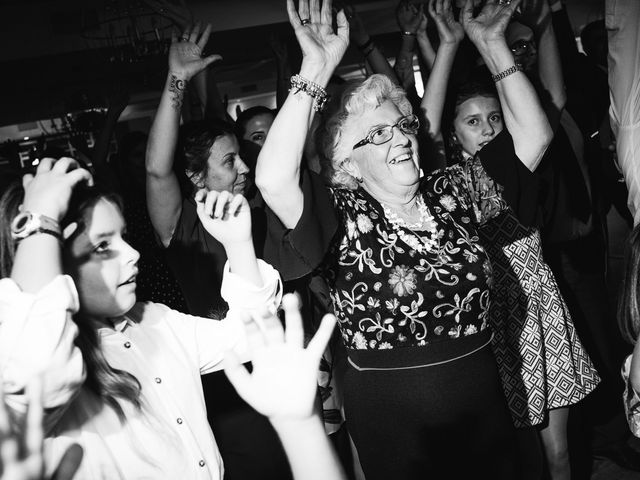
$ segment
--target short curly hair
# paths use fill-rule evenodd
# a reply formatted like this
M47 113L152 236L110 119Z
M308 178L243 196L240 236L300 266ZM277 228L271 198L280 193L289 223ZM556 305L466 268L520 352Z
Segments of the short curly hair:
M348 85L340 98L339 103L332 105L329 109L323 122L317 132L318 137L317 142L322 164L322 172L328 182L335 187L351 189L356 189L358 185L356 179L341 167L342 163L351 156L352 146L344 134L346 130L352 126L353 118L362 114L366 111L378 107L386 101L391 101L400 111L404 115L412 114L412 107L403 89L393 83L387 76L380 74L374 74L363 81Z

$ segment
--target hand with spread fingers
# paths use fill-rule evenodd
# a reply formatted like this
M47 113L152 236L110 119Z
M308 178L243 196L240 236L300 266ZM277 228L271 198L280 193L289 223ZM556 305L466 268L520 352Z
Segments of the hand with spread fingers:
M464 5L460 17L461 23L469 39L477 46L483 44L489 44L495 42L505 42L504 33L516 9L520 3L520 0L506 1L488 0L483 7L479 14L474 16L473 11L473 0L467 0Z
M349 43L349 25L343 10L337 13L337 29L334 33L332 19L332 0L326 0L321 4L321 0L300 0L297 11L292 0L287 0L287 10L290 21L303 54L302 72L307 64L328 71L333 71L341 61Z
M57 221L61 221L67 211L70 198L75 186L82 182L92 184L93 180L91 174L80 166L76 160L64 157L58 160L47 158L40 160L35 175L28 174L23 177L23 186L25 191L22 210L45 215Z
M335 324L335 316L325 315L318 330L305 349L304 346L304 334L299 302L297 296L290 294L282 298L285 315L286 331L277 316L268 313L257 319L245 318L245 325L248 345L252 356L253 370L250 374L233 354L228 354L225 358L225 372L230 381L241 397L259 412L274 421L305 420L312 416L317 387L317 373L321 356L327 345Z
M209 23L201 33L201 23L197 23L193 26L188 26L184 31L179 40L173 32L169 56L169 72L181 80L188 81L196 75L207 68L212 63L223 58L219 55L214 54L206 57L201 57L210 35L211 27Z
M227 191L220 192L212 190L201 189L196 193L195 198L198 216L202 224L208 232L226 248L231 245L252 241L251 226L251 214L249 205L245 197L240 194L235 195Z
M464 37L465 33L461 24L454 18L451 0L429 0L428 9L429 14L435 21L441 43L460 43Z

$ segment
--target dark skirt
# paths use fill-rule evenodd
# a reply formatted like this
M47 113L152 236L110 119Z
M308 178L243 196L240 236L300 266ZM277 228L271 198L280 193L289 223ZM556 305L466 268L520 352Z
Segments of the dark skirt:
M361 351L349 350L349 366L345 379L345 408L347 425L357 449L367 480L452 479L486 478L512 480L519 478L515 432L501 385L495 360L489 344L490 332L484 332L440 345Z

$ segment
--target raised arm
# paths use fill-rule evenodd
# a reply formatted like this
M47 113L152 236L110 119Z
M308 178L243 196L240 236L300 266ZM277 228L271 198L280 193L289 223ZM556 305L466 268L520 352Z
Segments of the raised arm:
M146 188L147 202L150 218L157 235L164 246L168 247L181 212L181 195L178 179L173 170L174 157L178 136L181 109L187 84L194 76L216 60L220 59L220 55L212 55L202 59L201 53L208 40L210 32L209 24L201 34L198 24L193 29L187 28L179 41L173 35L169 55L169 71L158 109L149 134L146 157Z
M240 396L258 411L269 418L282 443L290 463L295 480L342 480L346 478L336 454L326 434L321 420L314 408L317 386L317 373L321 357L331 336L335 321L334 315L325 315L318 330L305 349L303 345L304 331L297 298L291 294L283 299L286 327L285 332L278 318L272 315L257 320L247 319L245 323L249 348L252 352L253 371L250 375L239 360L232 355L225 357L225 372Z
M464 31L461 24L455 20L452 9L451 0L430 0L428 7L429 15L435 20L440 40L433 68L426 85L421 107L428 122L428 133L432 139L439 139L441 135L441 124L447 88L453 64L458 47L464 36Z
M413 73L413 57L416 40L417 31L423 19L423 8L422 4L417 8L405 0L402 0L398 5L396 11L396 19L402 38L400 49L396 57L396 61L394 65L394 70L401 86L406 90L415 86L415 81Z
M286 227L293 228L302 214L303 204L303 195L299 185L302 154L307 133L314 112L313 108L314 98L304 91L296 88L291 90L284 104L276 117L258 157L256 169L256 183L267 204L280 219ZM294 29L303 54L300 76L308 82L312 82L324 88L341 60L348 45L349 28L344 12L339 12L337 16L337 33L332 30L332 19L331 0L325 0L321 9L319 0L312 0L310 6L308 0L301 0L297 12L292 0L287 0L287 8L290 22Z
M467 0L461 14L462 24L467 35L479 51L495 81L503 112L504 122L513 139L516 154L525 166L532 171L536 169L552 138L553 133L534 89L524 73L517 70L513 55L505 40L504 31L521 0L515 0L510 3L499 3L495 0L489 0L476 17L473 13L473 0Z
M428 19L424 12L416 34L416 38L420 55L424 66L430 71L432 70L436 57L436 53L428 37L427 32ZM425 80L427 76L427 72L423 72L423 77Z
M538 75L542 86L549 95L551 105L546 109L548 118L552 125L558 125L560 114L565 106L567 100L562 66L559 51L552 20L551 11L547 0L522 0L522 11L517 20L529 27L533 31L538 50L537 61Z

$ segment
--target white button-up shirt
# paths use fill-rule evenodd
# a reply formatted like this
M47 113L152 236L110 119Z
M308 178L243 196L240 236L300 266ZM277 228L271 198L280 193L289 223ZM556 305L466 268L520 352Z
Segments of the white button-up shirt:
M212 432L208 425L200 375L221 369L224 352L231 349L246 358L246 343L240 313L266 307L275 308L280 301L281 289L278 272L262 261L260 267L264 283L262 289L252 285L225 269L221 294L231 307L226 318L220 321L185 315L160 304L138 303L122 318L98 329L103 351L110 366L132 373L141 384L142 409L138 410L129 402L121 401L127 420L121 422L113 409L103 403L87 388L82 386L85 375L81 353L74 344L77 328L70 316L78 310L78 297L73 281L67 276L58 277L36 295L23 293L11 279L0 280L0 365L7 404L14 415L23 417L26 407L24 388L32 376L43 371L45 382L44 407L48 409L45 454L48 473L53 469L68 446L76 441L84 448L84 458L75 479L223 479L223 463Z

